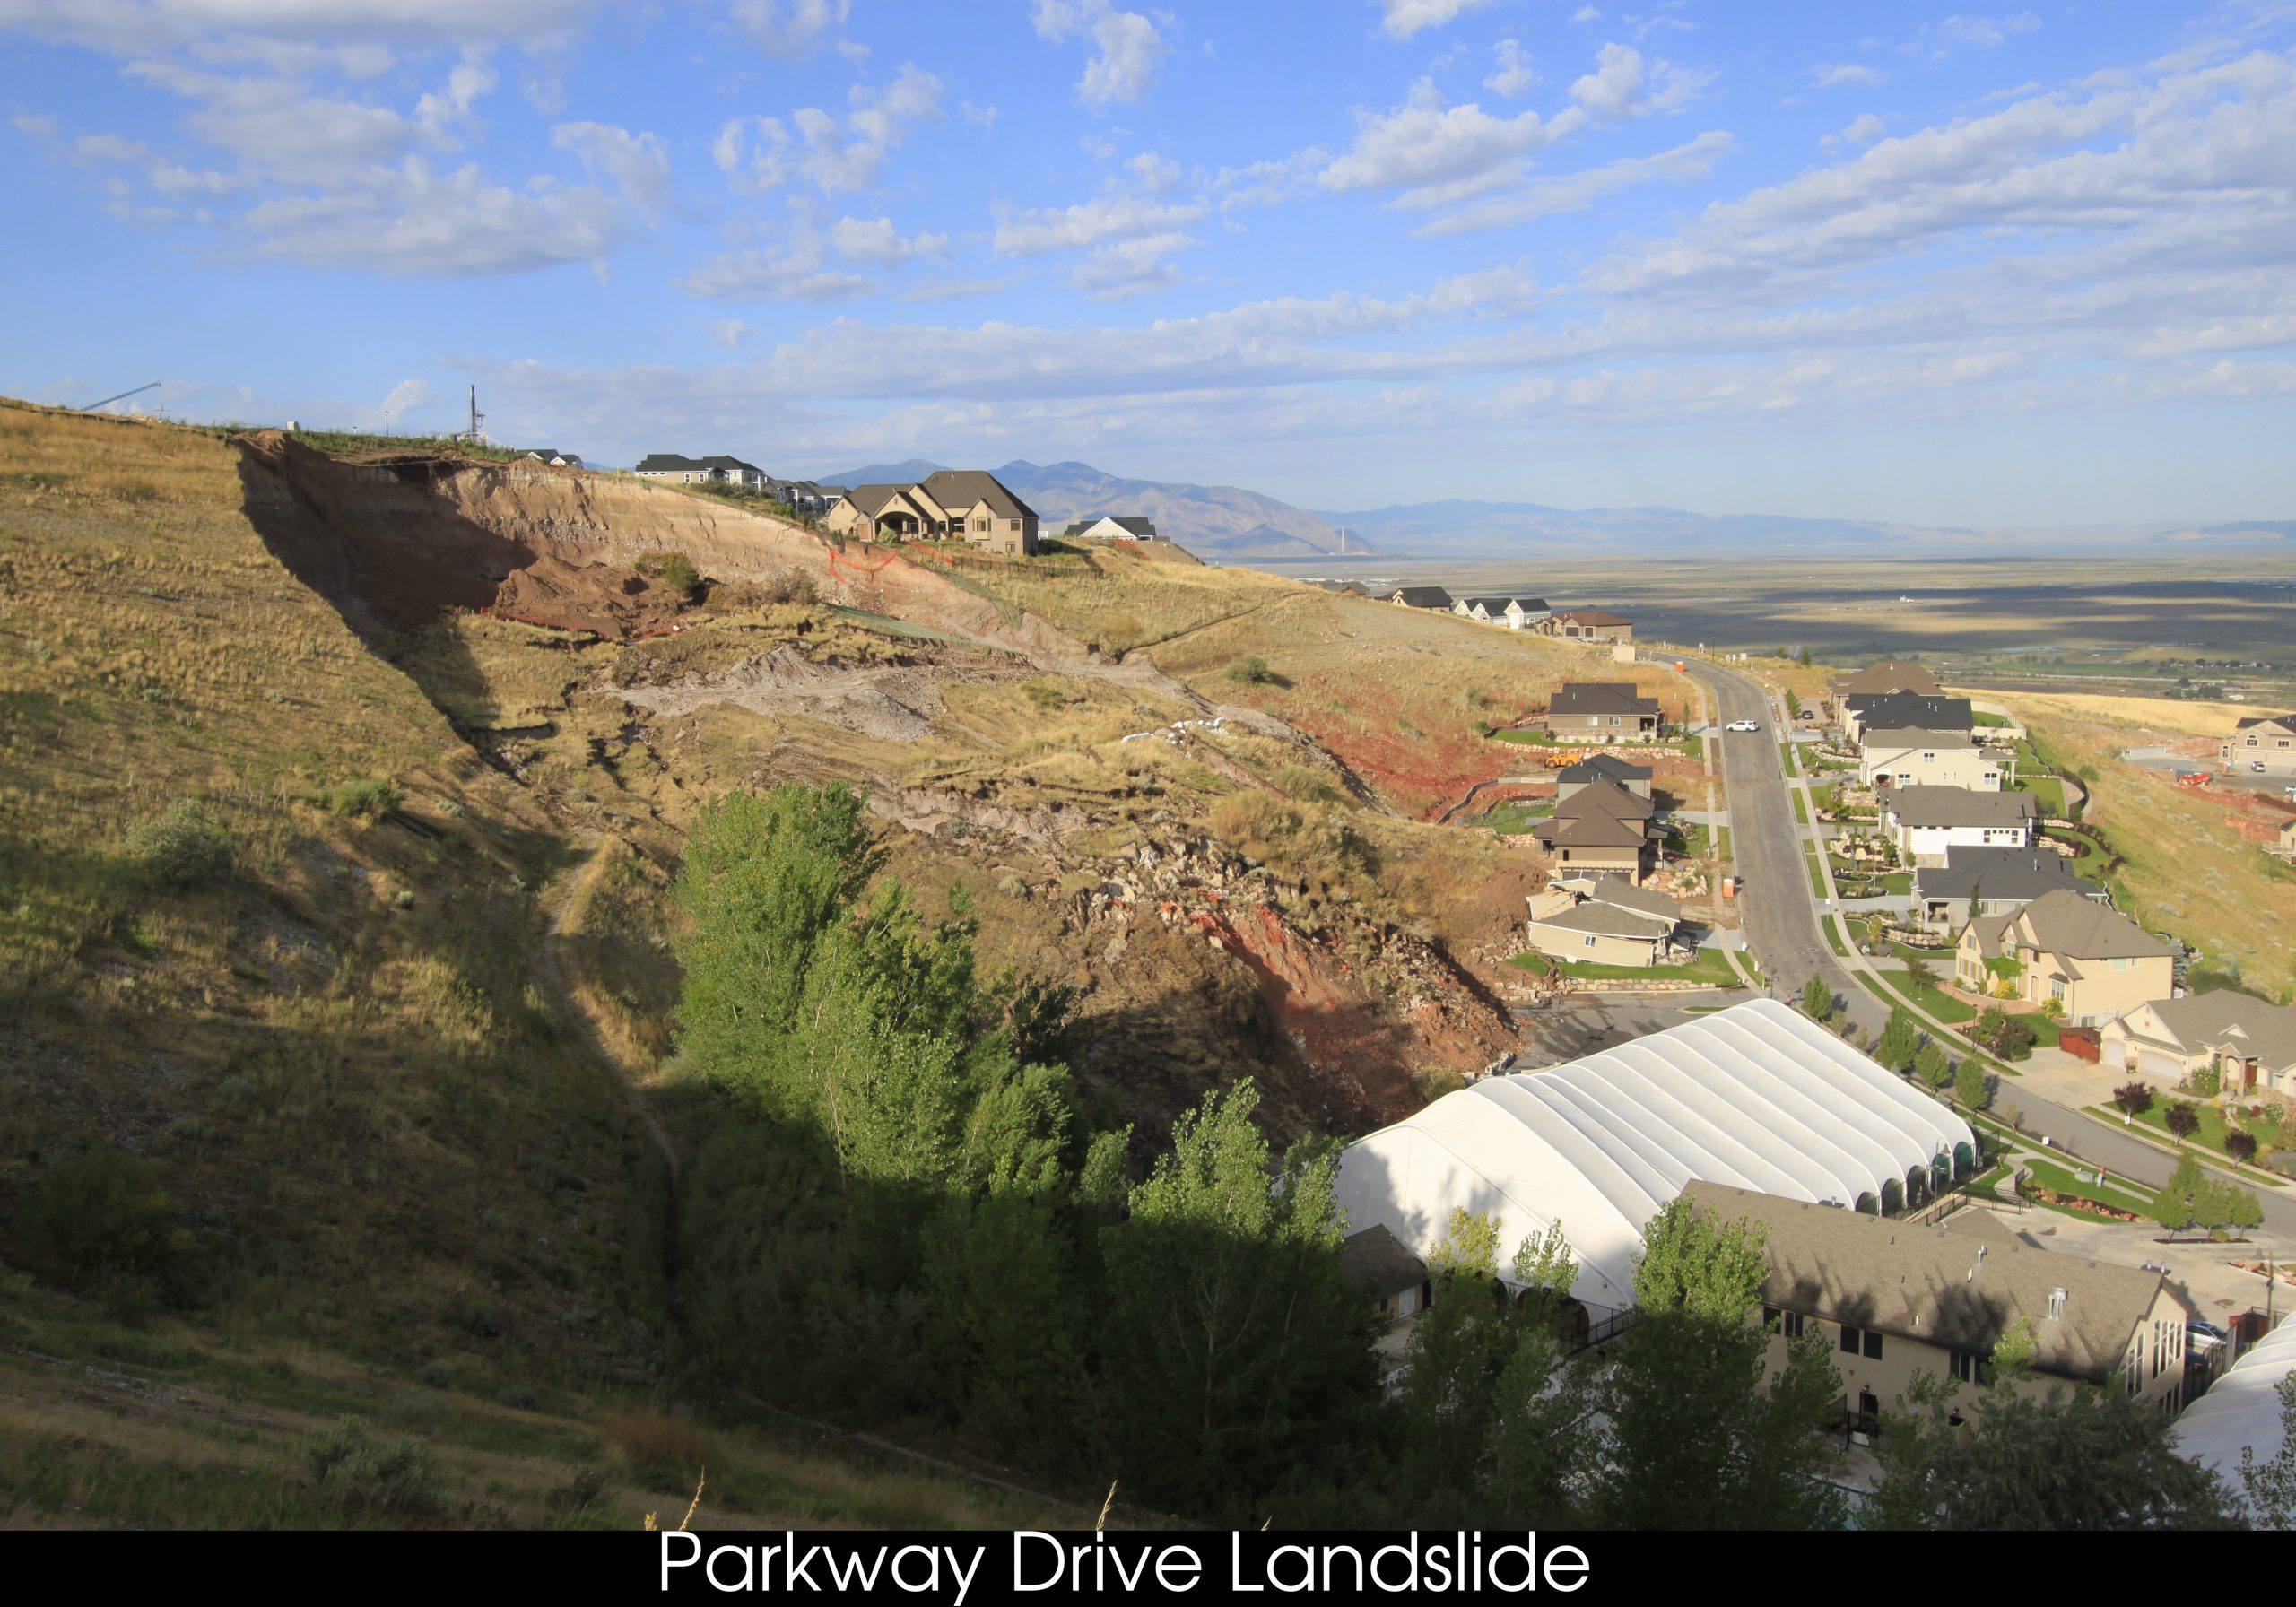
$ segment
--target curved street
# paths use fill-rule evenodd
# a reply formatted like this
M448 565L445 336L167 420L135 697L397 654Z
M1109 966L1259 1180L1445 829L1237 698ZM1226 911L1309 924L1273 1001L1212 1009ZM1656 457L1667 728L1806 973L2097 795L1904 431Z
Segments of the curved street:
M1803 846L1811 834L1795 814L1790 791L1802 787L1807 812L1806 783L1785 776L1779 751L1779 734L1790 729L1782 709L1761 683L1733 669L1695 658L1686 660L1687 673L1712 691L1720 765L1732 830L1733 870L1741 879L1738 900L1748 955L1778 997L1794 1003L1812 974L1823 977L1856 1023L1878 1037L1890 1011L1852 971L1881 976L1862 956L1840 957L1825 940ZM2174 1155L2059 1099L2028 1080L2002 1078L1995 1106L2015 1105L2022 1113L2022 1131L2150 1192L2166 1182L2175 1164ZM2219 1173L2258 1194L2266 1232L2280 1239L2296 1238L2296 1202L2286 1190ZM1914 1010L1925 1029L1951 1045L1960 1041L1944 1024ZM1722 725L1752 719L1762 727L1757 734L1722 733ZM2099 1070L2095 1098L2101 1103L2109 1097L2109 1074Z

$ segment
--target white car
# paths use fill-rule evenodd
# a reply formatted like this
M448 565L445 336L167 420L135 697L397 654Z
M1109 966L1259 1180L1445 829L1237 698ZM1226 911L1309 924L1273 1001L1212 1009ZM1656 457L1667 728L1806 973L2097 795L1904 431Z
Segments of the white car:
M1726 727L1726 731L1734 733L1758 733L1761 727L1758 722L1747 718L1729 723Z

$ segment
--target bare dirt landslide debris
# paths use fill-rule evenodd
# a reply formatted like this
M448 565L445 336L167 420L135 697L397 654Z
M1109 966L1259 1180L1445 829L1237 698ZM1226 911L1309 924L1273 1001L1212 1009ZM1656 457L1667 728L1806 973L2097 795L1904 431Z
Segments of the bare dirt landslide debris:
M926 737L944 705L936 677L931 671L906 665L846 667L816 664L793 649L781 647L720 673L690 677L662 687L617 687L601 691L660 717L678 717L709 704L727 704L766 716L800 715L874 737L908 743Z

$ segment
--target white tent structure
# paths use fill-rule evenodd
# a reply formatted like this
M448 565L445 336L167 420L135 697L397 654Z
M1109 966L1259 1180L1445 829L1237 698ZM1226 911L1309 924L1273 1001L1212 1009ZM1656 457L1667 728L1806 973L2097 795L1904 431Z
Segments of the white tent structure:
M2238 1473L2243 1449L2252 1447L2258 1464L2268 1463L2280 1453L2285 1440L2278 1388L2296 1364L2296 1314L2292 1314L2246 1351L2201 1398L2183 1412L2171 1429L2171 1442L2179 1455L2218 1473L2237 1502L2244 1498Z
M1454 1209L1497 1213L1502 1264L1518 1243L1560 1222L1579 1264L1573 1295L1596 1316L1632 1305L1633 1266L1646 1223L1696 1178L1796 1199L1853 1207L1870 1195L1869 1210L1938 1162L1966 1168L1975 1152L1974 1134L1956 1114L1780 1003L1758 999L1542 1073L1486 1079L1352 1145L1343 1154L1336 1193L1353 1232L1380 1224L1422 1257L1442 1239Z

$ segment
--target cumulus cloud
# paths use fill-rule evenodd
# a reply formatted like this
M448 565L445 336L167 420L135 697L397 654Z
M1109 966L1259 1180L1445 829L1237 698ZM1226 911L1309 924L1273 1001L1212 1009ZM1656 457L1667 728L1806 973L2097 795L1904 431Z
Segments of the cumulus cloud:
M850 0L735 0L729 15L738 31L761 54L775 60L796 61L813 55L839 37L849 19Z
M995 249L1006 256L1030 256L1059 249L1091 248L1110 240L1169 231L1200 220L1208 210L1202 203L1170 203L1121 191L1065 207L1026 210L998 221L994 235Z
M1887 82L1887 74L1864 64L1846 63L1819 64L1811 69L1811 75L1820 88L1829 88L1845 86L1873 87Z
M2040 27L2040 20L2029 11L2005 17L1951 15L1936 25L1936 33L1949 41L1987 48L1998 48L2012 34L2033 31Z
M1388 37L1399 40L1409 39L1426 29L1444 25L1464 13L1490 4L1492 0L1377 0L1383 11L1382 28Z
M1870 112L1862 114L1840 131L1822 137L1820 143L1822 148L1831 150L1846 145L1868 145L1886 135L1887 125L1880 116Z
M1154 22L1141 13L1118 10L1109 0L1034 0L1031 17L1038 35L1056 44L1079 35L1090 35L1094 48L1077 87L1078 95L1085 104L1095 107L1139 101L1153 85L1169 49Z
M406 414L434 401L437 394L432 386L421 378L409 378L397 383L387 394L381 405L382 413L394 422L404 420Z
M1538 77L1528 55L1517 39L1508 39L1500 40L1494 49L1496 64L1493 73L1483 81L1486 87L1506 98L1520 98L1536 85Z
M713 159L737 194L763 194L794 181L812 184L825 195L873 187L887 159L918 125L940 117L941 80L910 64L903 64L892 83L882 90L857 84L848 93L849 109L842 118L817 107L800 108L786 123L778 117L735 117L725 123L712 145Z
M1575 173L1541 178L1459 209L1413 230L1420 238L1434 238L1523 223L1545 216L1582 210L1605 195L1633 187L1658 182L1693 182L1709 178L1718 162L1739 146L1736 138L1724 131L1709 131L1679 146L1648 156L1620 159Z
M1103 300L1120 300L1168 289L1180 282L1179 269L1168 256L1202 242L1181 232L1169 232L1112 242L1091 250L1072 272L1069 283Z
M705 325L705 333L712 343L727 350L738 349L753 331L752 326L744 320L735 318L712 321Z
M1613 42L1600 47L1596 70L1574 81L1570 90L1572 100L1598 119L1611 121L1679 110L1690 105L1716 75L1710 69L1683 67L1665 60L1650 60L1634 48Z
M839 255L849 260L866 263L889 270L918 259L945 256L949 243L946 234L923 233L909 237L901 236L890 218L881 216L870 221L842 217L830 229L831 241Z
M1449 106L1431 78L1420 79L1403 105L1383 113L1360 114L1353 146L1322 168L1317 182L1334 193L1399 188L1404 204L1423 207L1457 200L1507 181L1518 171L1518 160L1566 135L1585 122L1585 112L1571 108L1547 120L1534 109L1509 117L1494 117L1473 102Z
M649 222L658 222L670 204L671 168L666 148L660 137L649 133L633 134L619 126L594 122L559 124L552 129L555 147L575 152L593 174L604 174L614 183L622 194Z

